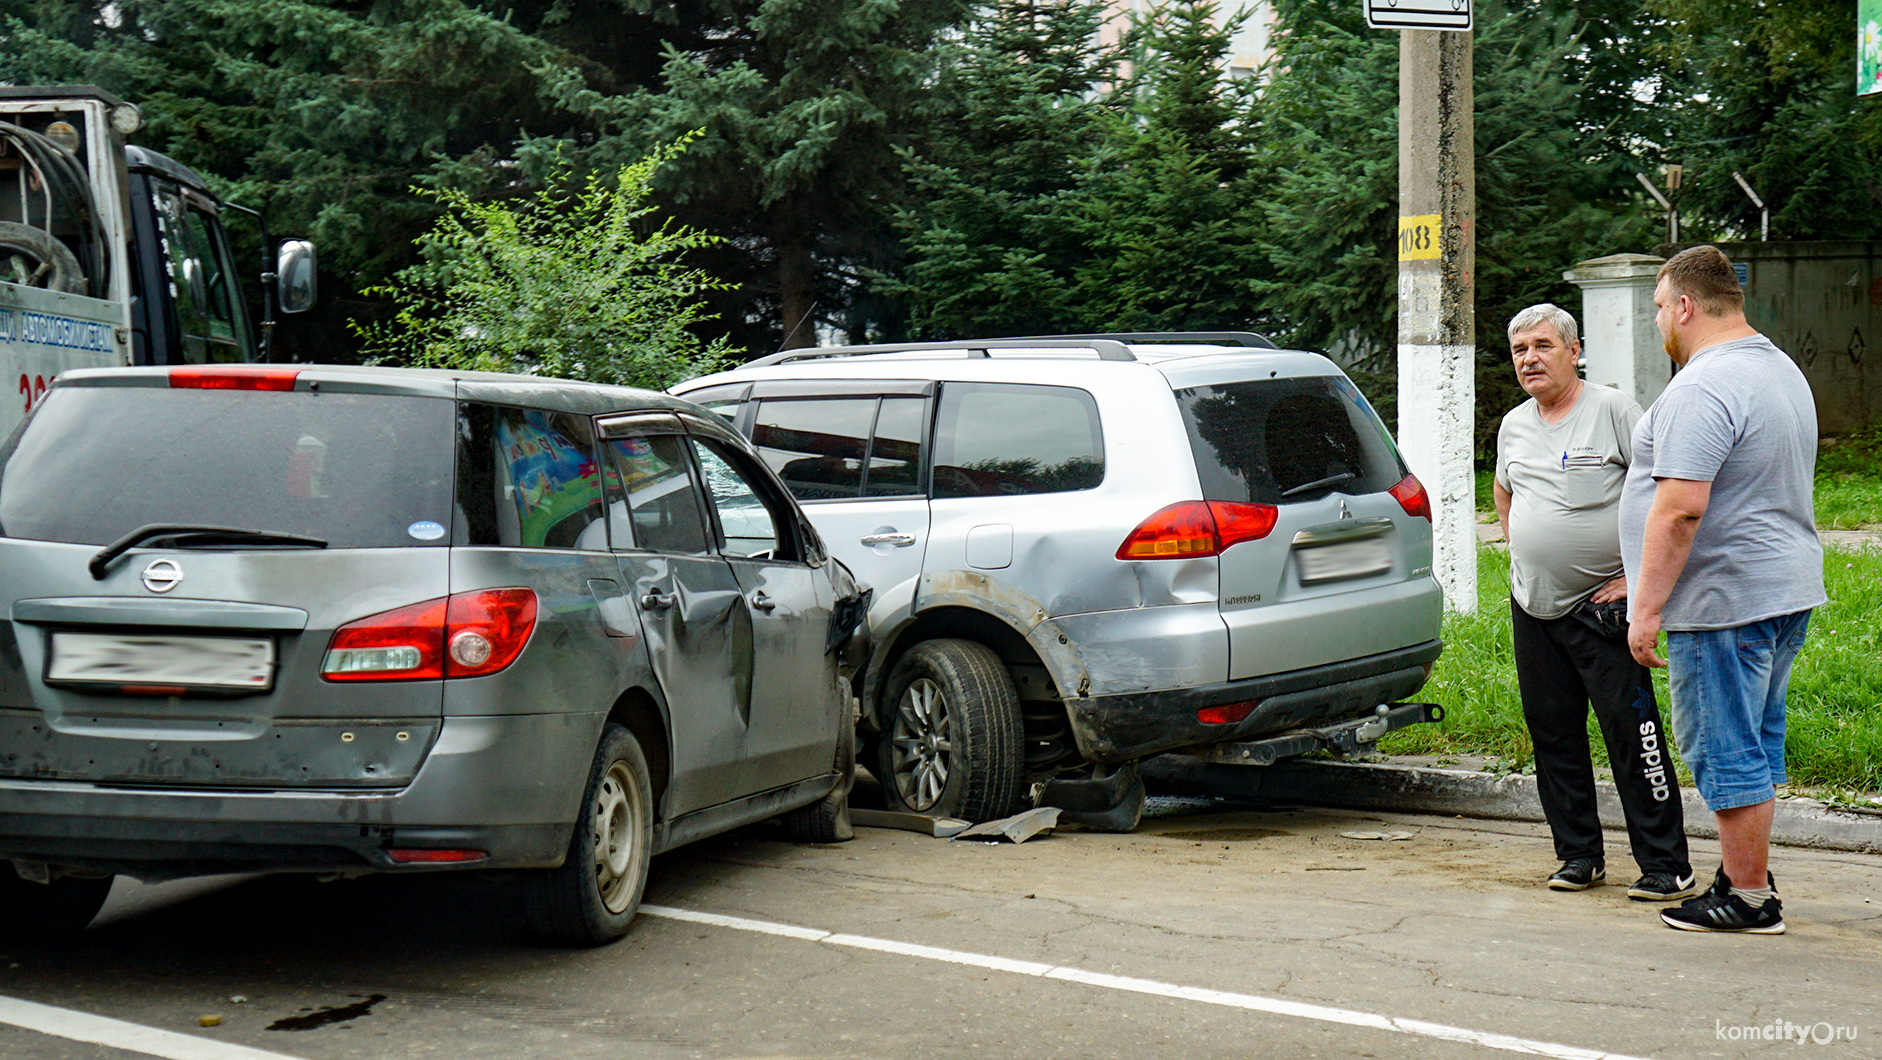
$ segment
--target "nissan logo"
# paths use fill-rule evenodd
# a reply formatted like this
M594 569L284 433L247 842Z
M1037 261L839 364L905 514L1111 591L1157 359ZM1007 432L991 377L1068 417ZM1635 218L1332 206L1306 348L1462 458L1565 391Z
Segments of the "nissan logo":
M184 576L183 571L177 563L169 559L158 559L146 566L141 575L142 584L150 591L156 593L163 593L172 589L182 581Z

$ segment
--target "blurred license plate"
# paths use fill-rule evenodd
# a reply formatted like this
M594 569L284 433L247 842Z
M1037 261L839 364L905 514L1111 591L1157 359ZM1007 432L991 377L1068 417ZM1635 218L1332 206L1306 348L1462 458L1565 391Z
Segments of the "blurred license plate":
M271 686L275 649L272 639L54 632L51 636L51 658L47 668L47 681L191 686L265 691Z
M1391 551L1384 535L1296 550L1301 582L1308 584L1359 577L1386 571L1391 567Z

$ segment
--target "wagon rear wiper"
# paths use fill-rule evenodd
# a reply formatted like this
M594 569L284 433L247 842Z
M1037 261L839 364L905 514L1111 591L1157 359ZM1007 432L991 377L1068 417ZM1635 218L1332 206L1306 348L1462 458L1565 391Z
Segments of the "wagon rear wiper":
M102 580L111 562L135 546L165 539L177 547L197 547L228 544L279 545L326 549L328 542L322 539L272 531L260 531L200 524L150 524L135 529L107 545L92 557L87 568L95 580Z

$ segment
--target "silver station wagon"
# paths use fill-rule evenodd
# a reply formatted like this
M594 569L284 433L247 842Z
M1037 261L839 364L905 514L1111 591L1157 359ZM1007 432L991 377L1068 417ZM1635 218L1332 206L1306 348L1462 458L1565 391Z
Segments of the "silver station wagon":
M872 768L896 808L986 819L1039 801L1094 815L1082 823L1134 827L1144 792L1130 763L1161 752L1186 751L1218 762L1257 763L1321 748L1352 753L1401 725L1436 719L1438 707L1397 702L1421 689L1440 650L1441 590L1433 578L1430 502L1369 403L1332 361L1245 333L1056 336L790 351L674 388L733 422L797 497L834 552L873 590L873 653L858 683Z
M79 928L97 912L114 873L149 880L244 870L319 873L521 870L529 922L551 940L590 945L621 936L634 916L653 852L780 814L797 839L848 839L847 797L855 750L848 656L865 600L773 474L721 420L667 395L526 377L326 366L204 366L65 373L0 454L0 929L17 935Z

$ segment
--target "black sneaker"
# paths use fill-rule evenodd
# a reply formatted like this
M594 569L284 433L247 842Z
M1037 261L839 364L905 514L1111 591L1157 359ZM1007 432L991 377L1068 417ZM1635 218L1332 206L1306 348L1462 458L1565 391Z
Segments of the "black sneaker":
M1604 864L1600 858L1573 858L1565 862L1547 881L1549 889L1567 891L1580 891L1601 883L1605 877Z
M1641 877L1628 889L1628 897L1636 901L1651 902L1665 902L1696 896L1699 892L1694 875L1689 873L1683 876L1666 872L1650 872Z
M1770 934L1780 934L1786 931L1781 915L1781 904L1775 896L1754 910L1748 903L1731 892L1728 882L1722 893L1717 887L1672 909L1663 910L1659 916L1667 925L1681 930Z

